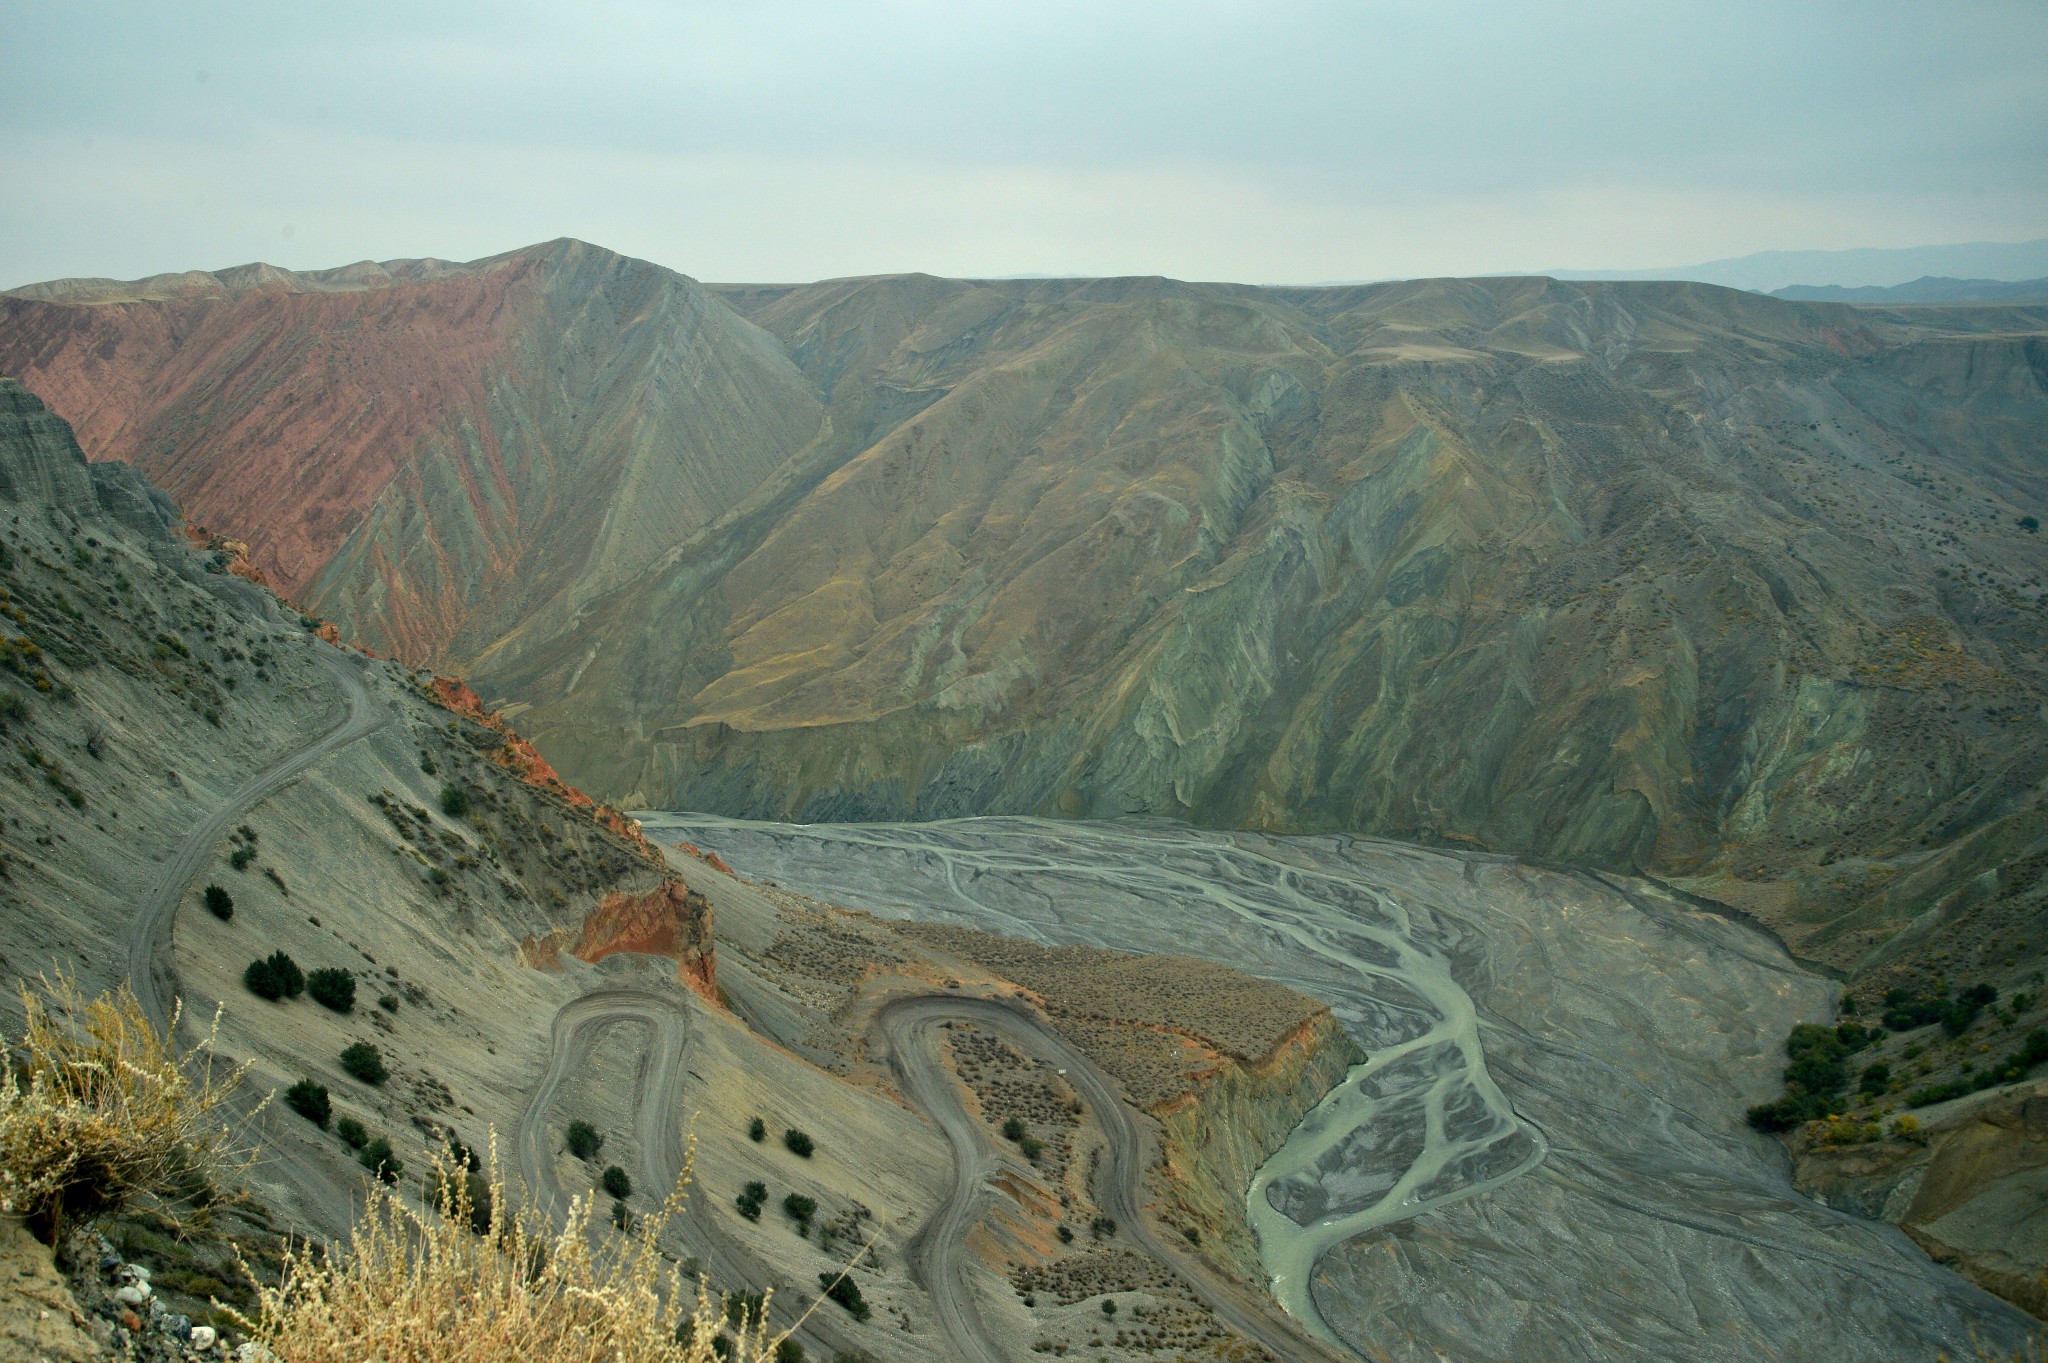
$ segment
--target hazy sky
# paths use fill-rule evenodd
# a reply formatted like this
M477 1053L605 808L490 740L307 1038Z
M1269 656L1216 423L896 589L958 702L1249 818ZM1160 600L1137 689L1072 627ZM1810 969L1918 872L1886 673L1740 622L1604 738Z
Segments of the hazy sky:
M1160 273L1190 278L1293 282L1517 269L1659 266L1775 248L1878 246L2048 236L2048 3L1719 1L1176 3L828 3L326 4L0 1L0 287L64 275L130 275L262 260L299 268L420 254L467 259L562 235L581 237L712 280L782 280L913 269L951 275Z

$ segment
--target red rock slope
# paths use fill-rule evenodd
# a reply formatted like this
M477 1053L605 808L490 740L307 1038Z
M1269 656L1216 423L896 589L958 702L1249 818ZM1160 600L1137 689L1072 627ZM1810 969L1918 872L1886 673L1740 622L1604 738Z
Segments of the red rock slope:
M556 598L583 596L635 571L754 489L816 431L820 404L776 346L682 275L576 242L557 242L466 265L419 261L302 275L261 267L124 284L77 280L0 297L0 372L15 376L73 425L90 459L133 462L199 521L252 545L254 565L285 593L375 648L424 663L466 656L459 635L487 644Z

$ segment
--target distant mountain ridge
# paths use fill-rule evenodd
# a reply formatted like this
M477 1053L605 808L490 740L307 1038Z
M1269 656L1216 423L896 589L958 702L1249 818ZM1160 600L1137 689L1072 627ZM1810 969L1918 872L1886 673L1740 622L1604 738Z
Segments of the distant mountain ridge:
M1837 285L1798 285L1771 291L1771 296L1796 301L1904 304L1927 303L1991 303L2048 301L2048 278L2017 281L1952 278L1930 276L1891 287L1869 286L1850 288Z
M2048 237L2010 243L1982 242L1902 248L1861 248L1842 250L1774 250L1689 265L1629 270L1547 270L1549 277L1577 280L1689 280L1766 293L1795 285L1892 286L1929 276L2012 281L2048 277Z
M1160 816L1277 830L1346 829L1652 873L1756 912L1806 956L1853 968L1944 913L1944 933L1994 951L2012 905L2000 869L2048 847L2048 738L2028 718L2048 702L2048 542L2025 526L2048 502L2048 308L1841 308L1685 283L1579 283L1527 277L1287 290L1145 278L973 281L906 275L794 285L712 286L580 243L560 242L372 287L296 291L288 278L220 296L92 303L0 298L0 362L74 422L94 457L131 459L317 609L376 646L466 671L575 784L623 803L795 818L915 818L982 812Z

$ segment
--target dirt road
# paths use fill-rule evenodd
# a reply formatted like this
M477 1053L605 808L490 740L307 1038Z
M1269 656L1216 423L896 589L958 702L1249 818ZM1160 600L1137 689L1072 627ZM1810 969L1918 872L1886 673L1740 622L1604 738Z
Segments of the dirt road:
M910 1259L913 1276L931 1294L936 1312L957 1353L968 1363L1004 1363L1008 1358L982 1320L968 1277L965 1238L986 1210L988 1177L1004 1159L986 1128L966 1112L958 1082L940 1061L935 1032L946 1021L966 1021L997 1033L1024 1053L1063 1070L1103 1131L1109 1148L1094 1189L1099 1207L1137 1247L1177 1274L1222 1322L1285 1361L1339 1358L1307 1335L1262 1294L1184 1253L1144 1215L1143 1174L1154 1158L1153 1144L1137 1113L1124 1102L1113 1080L1034 1014L1001 1002L946 994L906 998L883 1007L875 1021L904 1096L940 1126L954 1150L953 1178L943 1201L912 1241Z
M682 992L618 985L597 988L563 1005L552 1022L547 1066L530 1094L513 1133L515 1167L530 1195L558 1218L568 1205L554 1167L560 1139L553 1111L564 1085L585 1063L604 1031L615 1026L641 1027L649 1033L633 1097L632 1120L641 1157L634 1181L651 1195L661 1196L676 1186L687 1157L683 1118L685 1062L691 1036L688 1004ZM716 1222L718 1212L699 1189L693 1189L676 1229L717 1291L762 1293L774 1287L785 1304L799 1310L815 1297L815 1285L781 1283L765 1266L726 1237ZM829 1359L836 1352L852 1352L860 1342L827 1313L839 1309L828 1306L805 1322L797 1337Z
M199 870L232 824L244 818L252 807L324 757L390 722L390 712L372 698L355 660L321 641L308 641L316 661L342 690L343 712L329 728L250 774L212 813L188 834L162 871L131 926L127 940L129 981L138 1001L159 1026L167 1025L176 985L170 950L172 922L179 904Z

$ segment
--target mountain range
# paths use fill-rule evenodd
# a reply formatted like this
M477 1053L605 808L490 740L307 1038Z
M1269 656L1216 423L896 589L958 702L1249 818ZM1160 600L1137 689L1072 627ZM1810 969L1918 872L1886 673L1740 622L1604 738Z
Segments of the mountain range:
M2015 281L2036 279L2048 274L2048 236L2019 242L1978 242L1896 248L1857 248L1838 250L1770 250L1689 265L1629 270L1559 270L1551 272L1557 278L1587 280L1686 280L1766 292L1799 285L1848 287L1895 286L1927 276Z
M1966 279L1926 276L1916 280L1890 286L1795 285L1771 291L1772 296L1797 301L1876 303L2048 302L2048 279L2016 280Z
M1878 309L1794 302L1695 283L1456 278L1313 290L1191 284L1159 278L972 282L909 274L795 285L713 285L575 241L464 264L416 260L300 275L270 268L39 286L0 298L0 364L73 423L90 457L133 462L303 605L381 652L465 673L577 784L620 803L812 820L1013 812L1170 818L1281 831L1350 830L1639 872L1758 915L1808 959L1843 969L1932 969L1925 942L1956 958L2008 955L2038 887L2010 868L2048 847L2043 503L2048 501L2048 307Z

